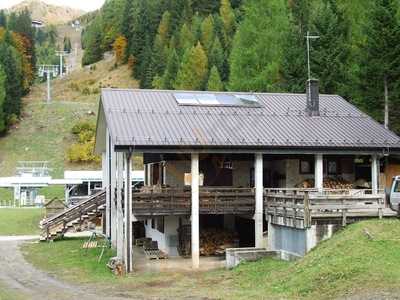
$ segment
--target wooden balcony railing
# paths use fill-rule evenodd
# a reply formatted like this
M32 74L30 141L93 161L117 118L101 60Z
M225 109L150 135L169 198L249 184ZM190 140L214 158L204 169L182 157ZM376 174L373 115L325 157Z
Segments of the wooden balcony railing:
M385 207L384 200L384 194L373 194L367 190L328 190L318 191L314 189L268 189L265 194L265 212L269 217L271 222L281 225L286 225L296 227L307 228L311 226L313 219L340 218L343 226L346 226L348 218L371 217L378 217L382 218Z
M173 188L160 188L158 189L150 189L146 191L134 191L133 196L133 213L138 216L165 215L179 215L191 213L191 192L190 188L183 188L179 189ZM200 208L200 214L253 214L255 206L255 198L254 189L250 188L223 188L201 187L199 192Z

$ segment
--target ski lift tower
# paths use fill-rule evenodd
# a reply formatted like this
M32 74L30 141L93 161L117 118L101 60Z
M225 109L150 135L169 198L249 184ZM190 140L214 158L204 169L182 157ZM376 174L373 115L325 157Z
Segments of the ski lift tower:
M51 101L51 87L50 83L51 79L51 76L56 77L58 74L58 66L56 65L40 65L39 68L39 78L40 76L42 78L47 77L47 103L48 105Z
M68 56L68 52L64 51L56 51L56 55L60 57L60 68L59 70L60 74L60 78L64 77L63 76L63 58L66 56Z

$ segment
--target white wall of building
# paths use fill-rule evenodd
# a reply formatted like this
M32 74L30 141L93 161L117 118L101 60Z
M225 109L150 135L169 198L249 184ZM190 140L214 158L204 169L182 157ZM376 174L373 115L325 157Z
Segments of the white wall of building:
M178 244L178 232L177 232L179 225L179 216L165 216L164 219L164 233L157 230L157 217L155 220L155 225L152 229L151 223L151 219L148 219L145 223L145 229L146 237L150 238L154 241L157 241L159 249L165 252L170 256L178 256L178 252L177 248Z

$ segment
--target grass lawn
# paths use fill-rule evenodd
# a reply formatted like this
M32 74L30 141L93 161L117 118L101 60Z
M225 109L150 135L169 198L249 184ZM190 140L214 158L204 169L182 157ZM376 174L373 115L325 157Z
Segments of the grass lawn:
M202 297L228 299L271 299L329 299L372 290L396 290L400 285L400 269L398 265L400 258L400 220L375 220L357 223L336 234L332 239L322 243L301 260L292 263L271 259L267 259L254 263L245 263L232 271L222 270L207 272L187 272L134 274L122 279L115 278L105 267L105 262L113 253L109 252L100 265L95 261L99 250L91 250L86 257L81 247L83 240L68 240L44 244L25 244L23 250L27 259L35 265L60 277L71 281L89 283L101 286L110 291L116 290L123 291L124 295L132 297L174 297L178 298L189 297ZM364 232L366 228L374 238L370 241Z
M0 235L35 235L40 233L39 225L39 221L43 218L44 210L39 208L0 208Z
M7 288L0 282L0 300L11 300L9 299L17 300L21 300L26 299L26 295L23 296L18 294L11 290Z

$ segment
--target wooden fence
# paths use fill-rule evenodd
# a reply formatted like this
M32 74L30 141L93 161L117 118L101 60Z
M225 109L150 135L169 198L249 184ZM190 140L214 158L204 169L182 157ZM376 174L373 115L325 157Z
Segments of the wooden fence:
M138 216L191 214L191 193L190 188L183 188L179 189L173 188L161 188L159 189L149 189L146 191L135 191L133 194L133 213ZM254 189L250 188L221 188L201 187L199 193L200 214L253 214L255 207L255 196Z
M349 217L353 218L366 217L377 217L382 218L385 206L384 201L384 194L378 194L374 195L367 190L326 190L320 191L313 189L268 189L265 194L265 211L269 216L271 222L281 225L309 228L313 219L335 219L340 218L343 226L347 224Z

